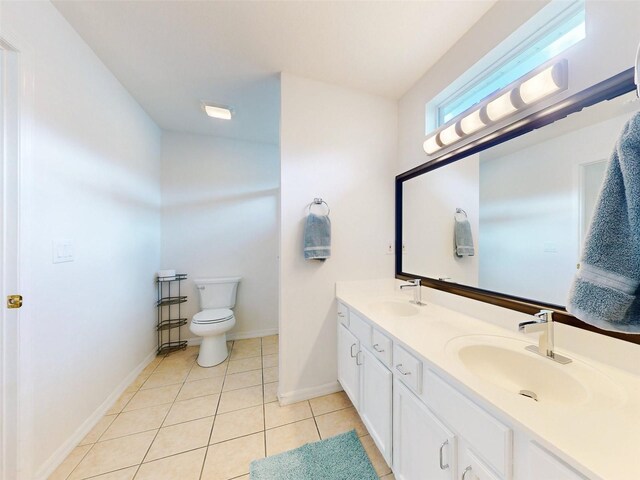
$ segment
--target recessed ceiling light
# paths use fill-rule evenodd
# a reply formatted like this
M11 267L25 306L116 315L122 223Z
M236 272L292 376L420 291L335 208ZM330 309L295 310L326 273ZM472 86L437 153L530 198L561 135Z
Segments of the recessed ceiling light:
M204 109L207 115L211 117L221 119L230 120L232 116L232 110L227 107L205 104L204 105Z

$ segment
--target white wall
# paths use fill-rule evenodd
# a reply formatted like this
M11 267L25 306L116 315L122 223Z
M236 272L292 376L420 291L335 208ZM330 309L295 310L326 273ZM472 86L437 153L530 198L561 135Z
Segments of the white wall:
M155 345L154 273L160 264L160 192L159 183L160 131L49 2L2 2L0 36L19 50L25 78L22 105L23 141L21 183L23 205L21 286L25 301L20 320L23 378L21 407L26 415L21 446L24 453L22 479L43 478L68 452L96 413L129 376L153 352ZM52 264L52 240L71 239L75 248L75 262Z
M396 102L345 88L296 77L289 74L281 74L281 186L280 335L280 397L285 402L337 390L335 281L343 280L391 277L394 271L393 256L385 253L386 243L394 238L394 173L396 149L397 106ZM307 206L314 197L322 197L331 207L332 235L332 257L325 262L304 260L302 252L303 226Z
M478 245L479 229L479 158L477 154L458 162L453 163L407 181L403 185L403 235L404 249L402 259L402 272L435 278L446 278L461 284L478 286L480 250ZM475 256L457 257L454 253L454 215L458 207L467 213L474 241Z
M545 5L546 1L520 1L516 2L497 2L464 37L455 44L399 101L399 156L398 171L402 172L430 160L421 148L425 137L425 105L429 101L496 46ZM640 2L616 1L586 1L586 18L587 38L560 55L569 60L569 89L563 96L571 95L633 66L636 49L640 40ZM495 128L514 120L509 119L497 124Z
M199 311L197 290L192 280L199 277L242 276L235 311L237 324L229 334L230 338L257 336L276 333L278 326L278 207L280 174L279 165L279 149L277 145L226 139L219 137L164 132L162 145L162 268L174 268L190 276L186 284L189 301L185 304L183 313L189 318ZM194 338L187 326L182 327L183 338Z

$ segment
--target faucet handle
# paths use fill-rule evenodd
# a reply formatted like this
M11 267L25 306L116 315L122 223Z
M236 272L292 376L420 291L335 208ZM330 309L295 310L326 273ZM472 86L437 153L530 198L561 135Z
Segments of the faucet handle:
M533 315L536 317L540 319L541 321L546 322L551 322L553 321L553 317L552 317L554 312L552 310L544 309L539 312Z

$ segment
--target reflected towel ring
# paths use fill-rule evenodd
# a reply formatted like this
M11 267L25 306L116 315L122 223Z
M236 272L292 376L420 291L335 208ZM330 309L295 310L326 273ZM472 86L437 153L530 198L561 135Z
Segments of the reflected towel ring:
M326 216L329 216L330 212L330 208L326 201L325 201L321 198L314 198L313 202L312 202L307 206L308 210L308 213L311 213L311 208L315 205L320 205L324 204L325 205L327 209Z
M460 208L456 208L455 214L460 214L460 213L464 214L465 217L469 217L468 216L466 212L466 211ZM454 216L455 218L455 215Z

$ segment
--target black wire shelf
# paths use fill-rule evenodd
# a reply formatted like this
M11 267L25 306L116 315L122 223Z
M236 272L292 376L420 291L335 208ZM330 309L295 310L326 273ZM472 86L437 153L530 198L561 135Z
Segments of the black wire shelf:
M175 341L173 342L166 342L159 346L157 354L160 355L165 355L177 351L186 349L187 341Z
M173 352L186 349L187 341L181 338L181 327L187 324L188 319L181 314L181 305L187 301L187 296L182 294L182 289L181 282L187 278L187 274L178 274L172 277L156 278L157 290L157 298L156 302L157 312L157 322L156 326L157 334L157 355L167 355Z
M179 318L181 319L174 319L162 321L157 327L157 330L166 330L179 327L187 324L188 320L189 319L183 318Z
M177 296L173 297L166 297L162 298L157 302L157 306L159 307L179 304L184 303L187 301L187 296Z

